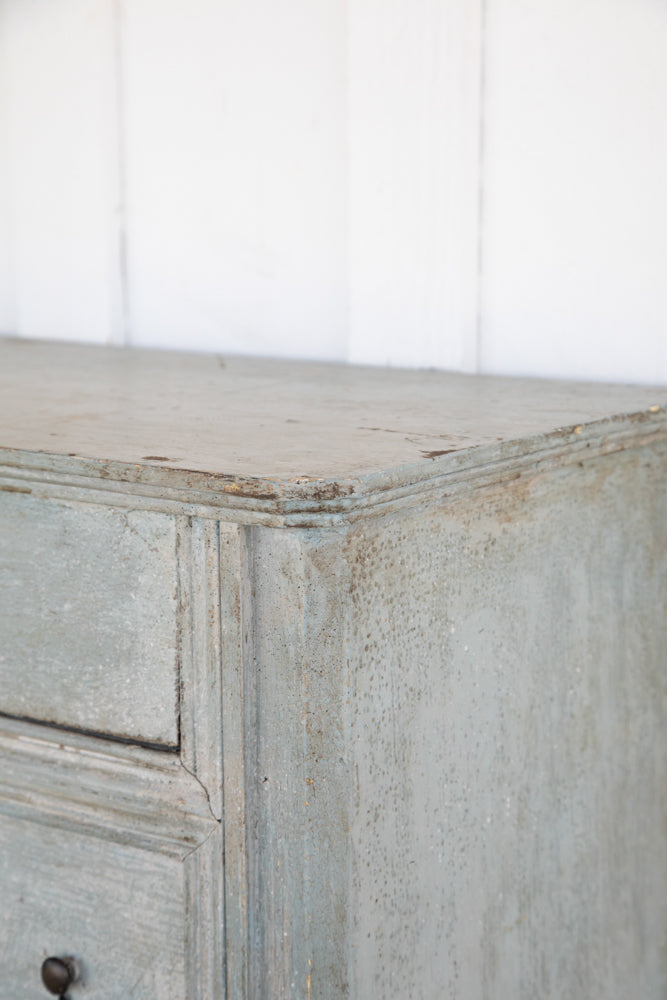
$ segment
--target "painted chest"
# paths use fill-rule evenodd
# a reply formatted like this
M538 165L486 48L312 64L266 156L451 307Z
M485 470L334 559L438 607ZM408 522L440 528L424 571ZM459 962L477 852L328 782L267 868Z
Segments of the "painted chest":
M70 1000L572 1000L665 1000L667 976L667 389L577 384L7 341L0 342L0 973L3 996L27 1000L49 995L40 975Z

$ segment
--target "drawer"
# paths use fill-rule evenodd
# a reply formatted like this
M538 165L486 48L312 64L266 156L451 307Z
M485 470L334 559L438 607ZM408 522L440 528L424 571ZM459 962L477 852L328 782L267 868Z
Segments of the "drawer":
M124 1000L128 997L175 1000L184 996L184 896L182 864L175 859L77 833L50 828L34 822L3 816L0 825L0 882L3 887L3 904L0 919L4 974L3 994L15 1000L30 1000L49 995L41 983L40 968L46 956L75 956L81 968L81 983L70 991L71 1000L80 997Z
M78 981L67 991L68 1000L184 1000L192 994L185 986L190 961L188 950L195 928L185 922L191 919L191 871L181 858L64 829L52 828L33 821L0 815L0 882L3 891L0 918L2 995L13 1000L36 1000L50 996L41 981L41 966L46 957L74 957L79 970Z
M221 824L212 817L205 791L174 754L70 734L64 745L46 728L6 719L0 733L0 868L0 996L13 1000L46 1000L48 994L41 982L41 965L47 957L74 957L81 973L66 994L72 1000L219 1000L222 975L222 857Z
M176 530L173 518L163 514L36 498L24 492L0 492L0 713L170 747L178 744L178 615Z

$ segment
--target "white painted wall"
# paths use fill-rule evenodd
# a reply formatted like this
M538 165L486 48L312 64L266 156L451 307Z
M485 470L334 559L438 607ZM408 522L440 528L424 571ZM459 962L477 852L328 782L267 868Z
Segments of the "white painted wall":
M0 107L0 205L0 261L4 265L0 279L0 330L25 336L111 341L124 339L119 311L120 274L118 267L118 143L115 86L113 4L79 0L0 0Z
M622 380L667 380L667 2L655 0L488 0L485 88L482 254L482 371L542 373Z
M276 0L0 0L0 331L15 335L501 372L667 383L667 88L667 4L660 0Z

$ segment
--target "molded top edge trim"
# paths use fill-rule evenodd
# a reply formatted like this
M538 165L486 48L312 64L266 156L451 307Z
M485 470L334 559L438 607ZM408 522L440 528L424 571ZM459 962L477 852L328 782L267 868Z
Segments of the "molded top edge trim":
M193 470L0 448L0 490L30 492L30 484L55 483L76 488L99 491L98 502L113 502L112 496L120 494L186 505L200 504L229 513L233 520L244 520L244 513L267 515L266 524L278 519L287 525L297 525L337 515L362 515L380 511L388 505L406 506L433 493L498 480L515 471L547 464L569 464L667 439L667 410L655 408L556 430L550 433L452 452L390 470L347 479L304 477L287 480L205 473Z
M350 514L410 501L451 484L500 474L550 456L560 462L611 447L626 447L666 428L667 387L629 386L277 360L7 339L0 339L0 463L4 464L5 489L28 489L31 482L106 495L141 497L143 503L166 503L223 509L238 521L250 515L267 519L298 519Z

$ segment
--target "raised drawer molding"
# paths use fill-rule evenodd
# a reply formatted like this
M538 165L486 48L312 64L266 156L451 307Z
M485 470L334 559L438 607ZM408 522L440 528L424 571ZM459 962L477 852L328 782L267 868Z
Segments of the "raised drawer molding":
M39 972L47 956L65 961L68 1000L570 1000L665 1000L667 977L667 389L453 375L0 340L0 995L17 1000L48 997Z

